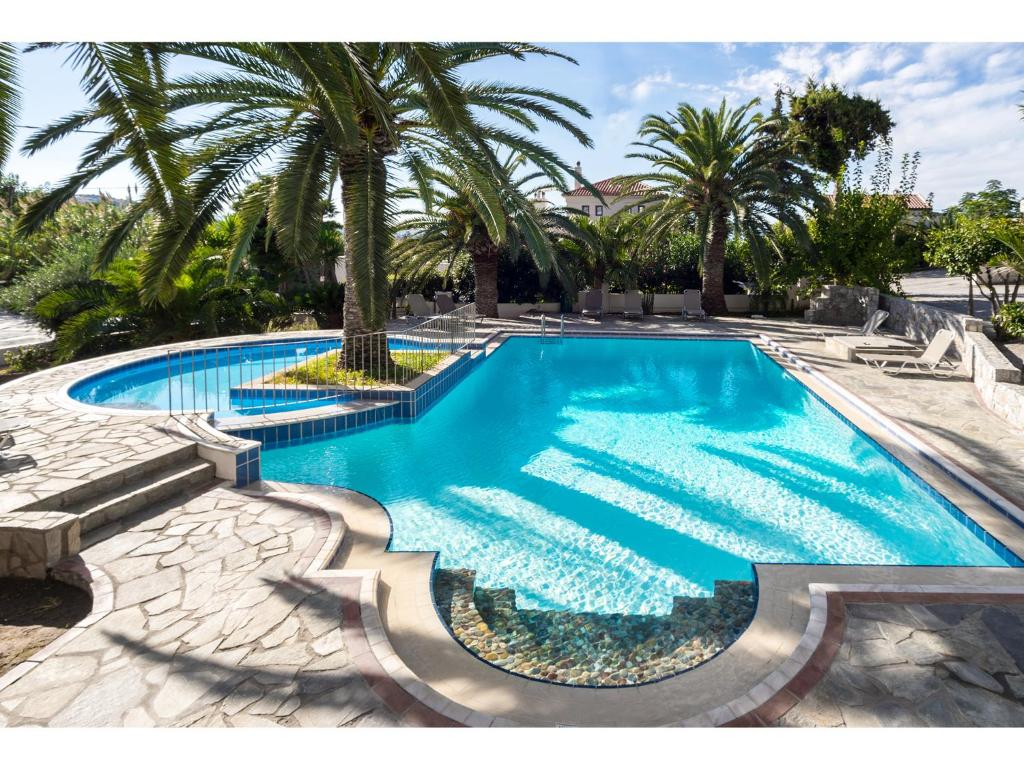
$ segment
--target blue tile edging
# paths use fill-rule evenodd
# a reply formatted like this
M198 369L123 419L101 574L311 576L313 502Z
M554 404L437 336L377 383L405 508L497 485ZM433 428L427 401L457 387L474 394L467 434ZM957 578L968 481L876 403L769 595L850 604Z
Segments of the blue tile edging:
M248 428L241 427L222 430L227 434L244 439L258 441L264 449L304 444L342 434L351 434L393 422L413 422L421 416L486 358L482 353L463 355L414 389L369 391L360 399L391 400L388 404L325 417L274 425ZM255 463L239 460L236 471L237 483L239 485L260 480L258 454Z

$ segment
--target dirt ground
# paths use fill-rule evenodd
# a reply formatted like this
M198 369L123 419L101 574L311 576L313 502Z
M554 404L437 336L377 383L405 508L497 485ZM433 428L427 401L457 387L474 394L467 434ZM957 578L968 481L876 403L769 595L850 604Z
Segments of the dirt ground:
M0 578L0 675L28 658L87 615L91 609L92 599L84 591L61 582L13 578Z

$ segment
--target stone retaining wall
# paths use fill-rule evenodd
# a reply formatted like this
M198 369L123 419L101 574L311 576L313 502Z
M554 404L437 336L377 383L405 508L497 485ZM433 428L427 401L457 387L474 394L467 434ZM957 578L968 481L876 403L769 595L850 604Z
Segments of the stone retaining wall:
M806 321L819 324L846 326L863 324L871 314L879 308L879 291L873 287L828 285L823 287L821 295L810 300L810 308L804 312Z
M889 295L883 294L879 300L879 307L890 313L883 327L898 335L905 336L920 342L926 342L932 338L938 330L945 329L951 330L956 336L955 344L959 355L965 358L966 332L980 332L984 324L981 319L952 312L924 304Z
M965 363L971 372L974 383L983 402L995 413L1017 428L1024 429L1024 386L1022 386L1022 372L1006 358L986 335L980 332L966 332L967 352Z

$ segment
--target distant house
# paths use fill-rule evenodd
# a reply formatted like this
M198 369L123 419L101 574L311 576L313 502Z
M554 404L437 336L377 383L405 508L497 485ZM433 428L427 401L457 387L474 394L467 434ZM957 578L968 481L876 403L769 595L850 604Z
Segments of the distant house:
M916 194L904 195L904 199L907 209L907 221L912 224L916 224L928 220L936 218L937 214L933 211L933 207L928 201ZM835 200L835 194L833 193L828 195L828 199L833 203ZM898 197L894 194L887 196L892 197Z
M608 216L626 209L633 213L642 212L644 205L640 202L650 190L649 186L640 182L630 185L625 191L615 179L606 179L592 183L594 187L600 192L604 200L599 199L583 186L576 187L565 195L566 207L576 210L592 218ZM581 165L577 163L576 168L577 174L582 175Z
M119 208L123 208L130 205L130 201L125 199L115 198L104 193L96 194L83 193L74 195L74 202L81 204L94 204L107 203Z

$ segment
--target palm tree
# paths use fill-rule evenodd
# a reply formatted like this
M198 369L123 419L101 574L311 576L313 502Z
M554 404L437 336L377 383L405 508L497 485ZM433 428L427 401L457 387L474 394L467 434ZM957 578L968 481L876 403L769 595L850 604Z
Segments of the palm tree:
M645 219L620 212L615 215L593 219L587 216L576 216L577 232L572 236L563 237L559 245L569 256L591 289L600 290L608 279L620 279L627 284L635 281L635 258L641 245L641 228L637 225Z
M321 228L319 202L340 182L344 209L345 258L350 300L345 302L346 335L382 328L387 312L387 266L393 210L389 192L389 167L400 162L414 182L423 185L423 170L440 147L474 157L474 163L497 162L487 142L529 152L532 161L548 175L571 172L556 156L529 138L541 119L563 127L587 146L591 142L559 109L590 116L580 104L547 90L496 83L461 83L455 73L461 66L495 56L556 55L552 50L524 44L332 43L242 43L236 44L74 45L73 61L84 68L83 84L93 103L89 109L66 116L30 139L28 149L34 152L85 126L111 125L84 154L77 172L29 212L22 225L30 231L96 175L126 160L148 181L147 194L111 234L99 256L108 264L129 232L154 207L159 215L142 274L145 299L169 301L176 280L204 229L238 192L273 163L272 189L250 188L238 207L240 222L233 266L243 257L265 211L283 250L294 257L312 250ZM179 53L218 64L218 71L166 80L166 58ZM178 111L196 107L215 110L212 116L181 126L171 119ZM471 108L497 115L528 132L480 123ZM177 169L188 167L186 199L180 200Z
M442 264L450 265L462 254L469 254L473 264L477 313L489 317L498 317L497 277L499 257L503 249L515 260L525 248L533 260L543 281L552 271L568 287L567 277L551 239L552 233L578 232L573 216L565 209L541 207L541 193L551 189L568 190L560 174L551 179L542 171L520 172L529 161L527 153L511 152L500 165L478 167L451 153L444 153L449 164L426 169L425 211L412 213L398 225L407 235L395 247L393 256L404 275L434 271Z
M81 85L90 103L87 108L69 114L30 136L23 150L30 156L72 134L85 128L103 128L83 152L76 171L28 207L19 224L19 231L23 236L34 232L81 189L102 174L126 162L147 185L146 194L111 231L98 256L100 266L110 263L130 233L152 210L160 216L164 229L182 225L191 218L190 199L186 185L186 163L176 144L189 133L173 122L168 105L165 74L170 55L157 44L119 43L57 43L29 47L28 51L45 47L62 47L70 49L69 62L82 72Z
M49 293L36 304L31 313L56 333L55 344L57 361L64 362L87 355L217 335L258 331L283 309L280 297L268 289L255 273L247 273L240 278L229 282L223 254L209 245L200 245L192 254L185 268L175 281L175 290L168 300L158 305L145 302L139 258L120 258L109 267L88 279Z
M639 133L647 140L635 143L647 149L627 156L651 162L654 170L622 180L627 184L643 180L652 186L644 201L650 218L646 240L653 242L695 216L697 232L704 243L703 276L703 309L712 314L726 313L723 281L726 244L731 232L744 235L750 243L753 257L764 260L773 244L772 221L779 221L804 239L804 216L820 198L814 173L799 163L783 128L784 117L777 113L768 118L750 112L760 101L755 99L737 109L729 109L724 99L717 111L706 108L700 111L685 102L666 117L651 114L643 120Z
M468 157L477 168L497 162L487 141L529 153L532 161L547 174L571 172L557 156L516 131L481 123L469 108L491 111L534 133L541 119L561 125L586 144L590 140L557 110L561 107L588 116L581 104L548 91L496 83L461 83L455 72L462 65L494 56L559 55L538 47L518 44L251 44L189 47L190 53L230 66L229 71L185 78L171 85L177 106L215 105L222 110L199 129L203 137L194 158L198 171L196 210L216 210L236 178L243 177L271 152L278 156L268 219L285 251L308 252L319 229L319 216L310 202L328 197L333 184L340 181L344 218L346 273L350 288L344 310L347 337L382 328L388 313L388 266L394 210L388 168L399 164L418 187L425 189L427 169L441 152ZM236 256L242 255L259 219L267 191L255 191L238 205L241 222ZM164 252L156 259L168 264L167 275L173 274L173 253ZM206 174L227 181L207 182Z
M17 117L20 105L20 94L18 86L17 67L17 51L14 44L0 41L0 172L2 172L12 149L16 132Z

